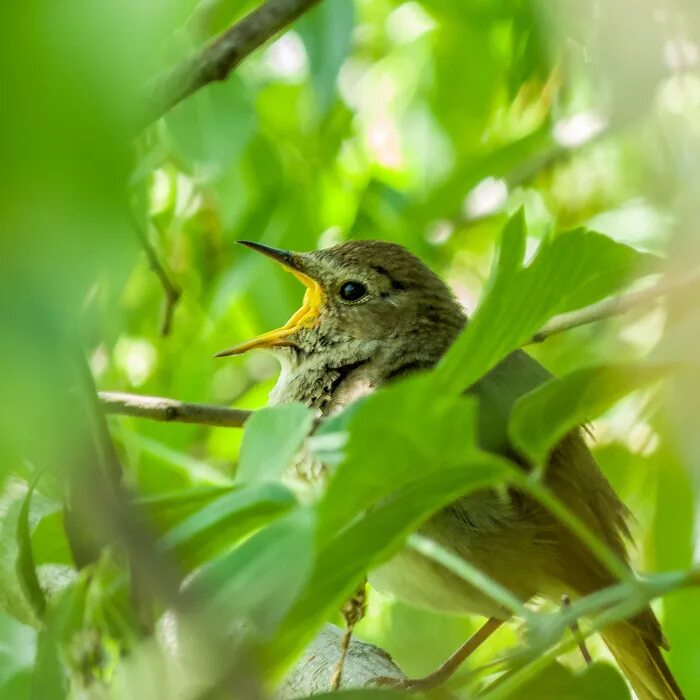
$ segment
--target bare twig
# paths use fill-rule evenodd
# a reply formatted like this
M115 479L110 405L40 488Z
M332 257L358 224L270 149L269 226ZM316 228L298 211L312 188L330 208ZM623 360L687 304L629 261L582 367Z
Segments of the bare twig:
M147 121L151 122L205 85L217 81L222 81L250 54L321 0L269 0L216 38L199 53L187 59L153 82L149 89L150 103L147 113Z
M646 289L607 299L579 310L564 314L555 317L530 339L529 344L541 342L550 337L565 331L601 320L625 314L629 311L655 303L662 298L672 296L677 297L689 295L693 293L697 295L700 291L700 271L696 270L669 281L665 281Z
M231 409L214 405L188 403L166 398L145 396L116 392L100 392L99 396L106 413L132 416L165 422L174 422L189 423L222 427L241 427L253 412L245 410Z
M172 326L172 320L176 306L181 296L181 289L173 282L160 259L157 252L149 240L146 230L142 227L133 213L131 217L132 224L147 258L151 268L160 281L164 294L162 318L160 329L161 336L166 336L170 333Z

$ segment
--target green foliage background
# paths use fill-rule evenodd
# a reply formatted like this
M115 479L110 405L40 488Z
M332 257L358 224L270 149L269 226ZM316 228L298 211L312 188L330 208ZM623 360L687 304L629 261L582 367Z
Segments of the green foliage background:
M242 64L226 81L206 87L139 133L149 80L255 6L227 0L103 4L72 2L0 5L0 62L7 71L0 85L0 136L2 237L0 431L0 696L21 698L100 697L191 697L189 683L217 682L224 665L240 681L254 657L257 680L272 685L325 619L339 621L336 611L369 566L387 556L430 511L473 487L513 482L510 466L475 447L475 405L457 395L553 316L614 294L648 273L678 275L697 264L700 155L700 13L694 3L616 2L327 0ZM94 444L78 367L83 349L97 387L254 409L264 407L278 368L266 354L216 361L212 353L283 323L300 304L299 282L234 242L242 238L303 251L353 238L379 238L403 243L450 282L470 312L483 300L473 324L435 374L379 394L308 439L310 416L299 407L259 413L245 431L110 417L109 425L138 521L183 572L200 571L188 588L203 609L179 609L190 659L183 669L164 652L161 614L174 600L158 588L169 576L155 564L137 604L122 546L78 573L66 533L65 494L76 512L99 494L110 458ZM643 572L687 572L696 558L700 315L691 296L665 309L652 304L625 317L575 329L530 349L561 381L521 402L509 430L524 451L540 459L565 429L592 418L595 456L634 515L635 563ZM486 697L626 697L615 671L596 665L583 679L557 664L535 674L566 630L545 612L526 620L526 644L516 627L502 630L469 660L468 671L517 648L533 652L510 687L486 690ZM389 651L408 674L425 674L442 661L480 621L411 609L371 591L369 614L357 634ZM688 698L700 697L700 598L683 573L622 590L621 601L639 605L651 596L673 647L667 658ZM301 446L339 466L318 506L300 505L278 477ZM139 244L129 208L182 293L168 335L162 336L163 290ZM120 528L86 508L78 530L123 545ZM465 696L493 679L462 675L454 687ZM227 621L244 619L252 628L231 638ZM566 652L559 660L580 674L578 654ZM669 374L666 363L689 363Z

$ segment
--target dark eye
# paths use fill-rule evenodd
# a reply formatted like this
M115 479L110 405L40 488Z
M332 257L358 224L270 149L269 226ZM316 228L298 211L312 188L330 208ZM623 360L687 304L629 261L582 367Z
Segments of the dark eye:
M347 301L356 301L362 298L367 292L365 285L356 281L347 281L342 284L340 288L340 294L341 298Z

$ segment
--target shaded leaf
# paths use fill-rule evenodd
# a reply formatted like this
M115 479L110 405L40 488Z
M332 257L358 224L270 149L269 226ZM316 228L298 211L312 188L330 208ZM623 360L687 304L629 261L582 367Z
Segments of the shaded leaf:
M581 369L560 378L552 379L519 399L514 405L509 424L509 433L514 444L536 464L541 464L555 444L570 431L601 414L629 393L659 380L669 372L669 366L636 365L606 365Z
M624 680L618 671L609 664L601 663L596 663L579 673L574 673L560 664L553 663L529 682L519 687L514 694L507 696L523 700L541 700L545 697L560 700L581 700L585 698L594 698L598 700L629 700L630 693Z
M253 135L256 118L250 102L246 88L237 76L232 75L226 81L208 85L166 114L165 120L177 149L190 163L200 165L205 164L223 169L238 158Z
M337 610L353 591L364 574L399 550L410 533L431 514L468 492L498 484L509 473L510 465L484 453L465 458L461 464L444 470L438 475L433 473L422 476L403 486L335 536L330 538L317 556L309 582L294 605L281 628L276 644L270 647L270 657L276 664L284 661L288 655L298 651L328 615Z
M297 502L289 490L278 484L263 484L233 489L202 508L174 527L163 537L162 542L165 547L177 549L180 553L184 554L190 563L203 561L225 548L229 548L240 538L293 506Z

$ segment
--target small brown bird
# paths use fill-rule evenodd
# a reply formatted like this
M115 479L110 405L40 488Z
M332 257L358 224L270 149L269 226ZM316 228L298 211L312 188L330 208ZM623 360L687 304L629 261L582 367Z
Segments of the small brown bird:
M355 241L308 253L289 252L246 241L240 243L278 261L307 287L303 305L284 326L223 352L219 356L239 354L255 348L275 350L283 368L270 398L272 404L299 402L316 409L321 416L331 414L372 390L408 374L433 367L468 322L462 309L447 285L404 247L381 241ZM513 490L506 501L491 491L481 491L458 500L431 518L420 531L474 565L526 602L537 594L554 601L585 595L616 583L611 574L567 528L526 495ZM370 581L377 589L387 591L408 602L439 610L483 615L489 620L456 656L462 659L511 615L490 597L408 548L370 574ZM624 539L630 537L625 522L627 511L595 463L578 430L564 439L553 453L546 473L547 486L616 554L627 562ZM659 624L650 607L631 618L603 629L602 636L640 700L681 700L683 696L659 649L668 647ZM551 377L546 370L527 354L517 350L466 391L478 398L480 407L479 439L483 448L504 454L528 470L528 466L509 443L506 430L508 415L516 399Z

